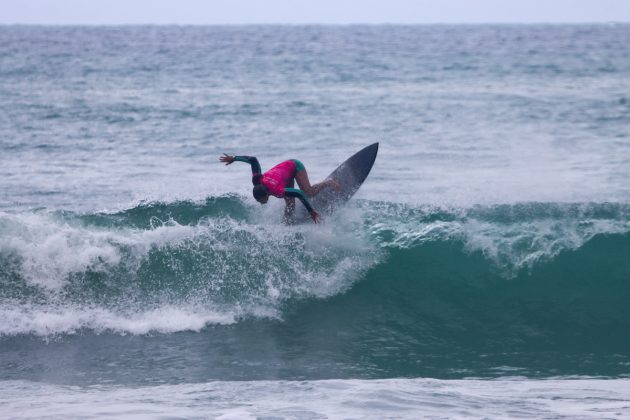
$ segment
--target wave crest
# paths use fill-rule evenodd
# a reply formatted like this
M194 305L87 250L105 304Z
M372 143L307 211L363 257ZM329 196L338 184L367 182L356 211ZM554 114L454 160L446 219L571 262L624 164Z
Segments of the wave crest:
M118 213L31 212L16 214L0 213L0 310L7 321L0 329L0 335L72 333L82 329L139 334L150 332L197 331L209 324L230 324L244 318L282 318L285 310L305 300L339 297L358 282L386 301L391 291L395 297L431 283L456 287L453 300L468 287L500 285L511 296L527 284L536 289L544 280L551 285L570 282L572 273L587 272L596 277L590 265L599 254L617 255L630 244L630 206L622 204L565 204L541 203L463 208L412 207L382 202L357 201L320 225L287 226L251 208L251 203L236 196L211 197L204 202L145 203ZM610 279L630 270L630 263L615 262L598 269ZM387 303L394 312L401 303L393 299ZM396 277L400 283L386 283Z

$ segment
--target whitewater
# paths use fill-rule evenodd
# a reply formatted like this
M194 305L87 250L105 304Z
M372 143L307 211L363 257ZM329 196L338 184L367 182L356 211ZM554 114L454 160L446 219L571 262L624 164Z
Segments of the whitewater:
M0 418L630 418L630 140L630 25L441 25L437 26L0 27ZM221 153L256 155L265 170L287 158L301 159L315 183L361 147L380 141L377 163L354 199L320 224L284 225L281 199L262 206L252 198L247 164L220 165Z

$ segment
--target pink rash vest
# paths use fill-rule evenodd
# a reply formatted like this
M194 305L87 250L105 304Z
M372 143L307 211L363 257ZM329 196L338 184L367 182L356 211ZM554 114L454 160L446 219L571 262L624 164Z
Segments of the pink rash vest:
M292 180L296 173L297 167L296 163L292 160L286 160L273 167L263 174L260 183L266 186L270 194L276 197L281 198L285 196L285 188L290 186Z
M234 161L245 162L251 164L252 176L252 181L254 185L261 184L265 186L269 194L279 198L287 197L298 198L309 212L315 211L314 210L303 191L292 187L292 181L298 171L304 170L303 164L297 160L293 159L282 162L263 174L261 176L261 167L256 157L250 156L235 156Z

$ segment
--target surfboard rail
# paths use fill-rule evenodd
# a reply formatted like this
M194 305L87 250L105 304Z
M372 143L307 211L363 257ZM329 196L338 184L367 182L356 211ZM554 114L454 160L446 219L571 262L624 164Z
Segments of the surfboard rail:
M347 202L357 191L363 183L369 174L377 157L379 146L379 141L363 148L347 159L325 178L337 181L341 187L338 192L330 188L326 188L310 200L314 208L322 215L329 215L336 209ZM300 220L308 218L307 212L302 210Z

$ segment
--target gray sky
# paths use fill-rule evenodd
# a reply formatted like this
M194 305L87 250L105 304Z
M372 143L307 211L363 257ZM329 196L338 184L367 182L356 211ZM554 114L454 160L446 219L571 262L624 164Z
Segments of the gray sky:
M496 22L518 23L531 22L630 22L630 0L307 0L95 0L0 0L0 23L47 24L225 24L260 23L327 23L336 24L359 23L473 23Z

